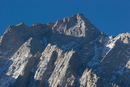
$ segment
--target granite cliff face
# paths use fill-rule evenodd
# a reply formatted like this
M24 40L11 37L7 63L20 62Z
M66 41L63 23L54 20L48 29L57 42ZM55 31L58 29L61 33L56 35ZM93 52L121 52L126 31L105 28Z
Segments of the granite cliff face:
M120 87L118 86L125 87L129 87L130 85L130 33L126 33L120 34L115 37L111 36L107 36L105 33L101 33L87 18L85 18L83 14L78 14L59 20L55 23L42 24L36 23L30 27L22 23L15 26L9 26L5 32L0 38L0 87Z

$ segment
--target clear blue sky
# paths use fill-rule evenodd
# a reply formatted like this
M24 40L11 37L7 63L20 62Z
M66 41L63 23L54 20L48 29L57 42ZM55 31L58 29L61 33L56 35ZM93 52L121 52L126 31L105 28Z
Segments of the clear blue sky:
M63 19L65 17L69 17L75 14L80 13L84 14L84 16L88 18L101 32L105 32L108 35L113 35L115 36L119 34L120 33L130 32L130 0L0 0L0 36L2 35L9 25L16 25L21 22L23 22L29 26L30 26L34 23L42 23L55 22L59 19Z

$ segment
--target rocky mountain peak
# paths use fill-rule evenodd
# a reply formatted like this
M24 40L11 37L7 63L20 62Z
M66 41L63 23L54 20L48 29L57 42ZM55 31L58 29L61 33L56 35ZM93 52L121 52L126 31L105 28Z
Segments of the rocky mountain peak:
M130 33L122 33L115 37L106 35L103 31L102 33L82 14L76 14L71 17L67 17L59 20L55 23L48 22L47 24L34 23L31 27L28 26L23 23L21 23L15 26L9 26L5 32L3 36L0 37L0 87L120 87L118 86L125 87L130 87Z
M121 41L122 41L126 44L129 44L130 42L130 33L124 33L117 36L120 37Z
M35 23L31 26L42 25L39 23Z
M78 19L86 20L87 19L83 14L79 13L80 14L76 14L71 17L74 17Z
M28 26L26 25L22 22L16 25L17 26Z
M81 14L77 14L75 15L71 16L73 17L67 17L62 20L58 20L53 27L52 26L53 31L58 32L58 33L67 35L77 37L87 37L89 33L94 33L92 34L97 33L98 34L101 32L92 24L91 23L91 22Z

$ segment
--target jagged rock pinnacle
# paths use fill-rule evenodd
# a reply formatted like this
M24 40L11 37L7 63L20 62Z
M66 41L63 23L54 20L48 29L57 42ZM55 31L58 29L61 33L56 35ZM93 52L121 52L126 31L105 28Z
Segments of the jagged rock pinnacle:
M26 25L22 22L16 25L17 26Z

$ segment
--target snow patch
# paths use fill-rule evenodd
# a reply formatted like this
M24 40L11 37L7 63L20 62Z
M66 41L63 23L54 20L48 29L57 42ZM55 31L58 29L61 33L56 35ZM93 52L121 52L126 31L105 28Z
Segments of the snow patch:
M94 51L95 49L95 56L93 58L88 64L90 66L98 65L99 63L98 56L99 58L99 52L100 48L97 47L95 43Z
M111 81L112 81L116 80L116 76L114 75L112 75Z
M64 50L69 50L76 42L72 42L66 45L64 45L60 48Z
M11 50L8 51L3 53L5 55L13 51Z
M95 27L90 28L93 29L95 29Z
M18 37L26 36L25 35L25 34L23 34Z
M121 75L125 72L124 71L125 67L122 67L117 73Z

